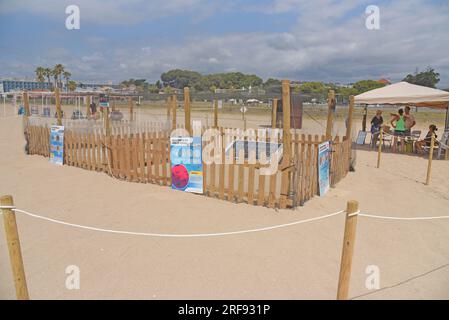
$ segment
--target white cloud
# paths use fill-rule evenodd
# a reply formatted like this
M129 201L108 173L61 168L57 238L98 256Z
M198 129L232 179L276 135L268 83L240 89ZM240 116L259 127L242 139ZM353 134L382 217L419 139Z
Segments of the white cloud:
M421 69L431 66L441 73L441 86L449 87L449 7L448 3L432 4L424 0L397 1L380 4L381 29L373 31L365 29L365 8L371 1L362 2L354 0L345 1L325 0L310 1L290 0L275 0L269 5L254 7L247 6L242 9L274 14L294 11L298 18L296 24L284 32L262 32L225 34L218 36L193 36L170 44L158 45L144 39L144 43L127 46L104 46L103 51L97 47L93 48L93 52L80 57L62 51L57 54L67 65L75 78L104 79L146 78L152 80L158 79L161 73L172 68L191 69L206 73L236 70L260 75L264 77L282 77L299 79L350 82L360 79L386 77L398 81L417 67ZM184 11L191 12L205 4L204 0L150 1L143 6L140 0L116 1L102 12L124 22L141 18L149 12L153 14L168 15ZM101 7L105 2L98 0L80 0L81 5L88 4L93 9ZM0 66L10 71L12 66L0 62ZM90 13L101 17L98 9ZM44 10L35 4L33 10ZM116 68L124 64L127 68Z
M172 15L190 12L198 16L206 16L211 14L220 7L219 3L226 4L224 0L215 1L199 0L152 0L150 1L140 0L56 0L2 0L0 3L0 13L28 12L33 14L46 15L56 18L60 17L63 22L66 17L65 8L69 5L77 5L80 9L80 13L81 23L91 23L105 25L118 25L138 23L148 19L160 19Z

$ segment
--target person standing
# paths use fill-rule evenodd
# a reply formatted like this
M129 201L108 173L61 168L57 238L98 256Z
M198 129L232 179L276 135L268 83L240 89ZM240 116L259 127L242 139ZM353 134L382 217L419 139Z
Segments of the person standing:
M92 101L91 105L90 103L90 107L91 115L94 116L95 116L97 111L97 107L94 101Z
M382 111L377 109L376 114L372 119L371 122L371 128L372 140L371 145L374 149L376 147L378 139L379 139L380 131L382 124L383 126L383 122Z
M404 110L399 108L398 115L394 115L392 121L391 119L391 124L394 129L393 152L395 152L397 147L398 139L400 139L401 143L401 150L402 152L405 148L405 142L404 140L406 128L404 112Z
M405 122L405 132L404 132L407 137L411 136L411 129L415 126L416 122L414 116L410 113L411 109L410 106L406 106L405 109L405 116L404 114Z

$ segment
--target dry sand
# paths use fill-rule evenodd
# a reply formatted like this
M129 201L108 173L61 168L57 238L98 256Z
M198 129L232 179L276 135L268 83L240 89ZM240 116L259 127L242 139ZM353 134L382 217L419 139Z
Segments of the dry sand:
M34 219L18 213L17 217L30 296L34 299L131 299L334 299L336 295L344 222L344 214L324 220L265 232L212 238L156 238L102 233L72 228ZM0 195L12 194L17 207L37 214L84 225L130 231L168 233L207 233L240 230L275 225L322 215L344 209L348 199L359 200L362 212L392 216L436 216L449 214L449 161L434 161L431 187L424 185L427 163L423 158L385 153L381 169L375 169L377 153L369 151L357 151L357 172L350 174L323 198L316 197L296 210L275 210L243 204L237 204L197 195L176 192L167 187L118 181L104 174L67 166L58 167L50 164L48 159L38 156L26 156L23 152L24 142L20 119L0 119ZM376 220L359 217L350 291L350 296L365 299L449 299L449 220L417 221L396 221ZM2 222L0 224L0 299L14 299L14 291ZM81 290L67 290L65 268L70 265L78 265L81 273ZM375 292L365 287L366 269L370 264L380 267L380 291ZM314 127L308 121L305 126Z

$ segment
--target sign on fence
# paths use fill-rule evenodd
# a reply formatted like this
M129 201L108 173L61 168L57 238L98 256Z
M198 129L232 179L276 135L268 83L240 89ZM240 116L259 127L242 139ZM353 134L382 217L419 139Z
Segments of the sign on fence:
M178 137L170 137L171 172L172 182L172 189L195 193L203 194L203 176L202 153L202 140L201 136L188 137L180 136Z
M64 126L59 126L53 125L52 127L51 125L50 138L50 162L54 164L61 165L63 165L64 145Z
M99 106L102 107L109 107L109 99L108 95L104 94L100 94L99 101Z
M320 196L324 196L330 188L330 174L329 170L330 164L330 146L329 141L319 144L318 155L318 168L319 188L319 192Z

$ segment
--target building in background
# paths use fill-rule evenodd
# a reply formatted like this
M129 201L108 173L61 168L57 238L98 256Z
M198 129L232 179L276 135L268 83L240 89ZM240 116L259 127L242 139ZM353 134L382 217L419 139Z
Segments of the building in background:
M378 82L385 85L390 85L391 83L391 81L387 79L383 78L381 79L380 79L376 82Z
M2 93L15 92L25 90L30 90L28 91L37 90L51 90L51 84L47 82L42 82L23 80L1 79L0 82L0 92Z

